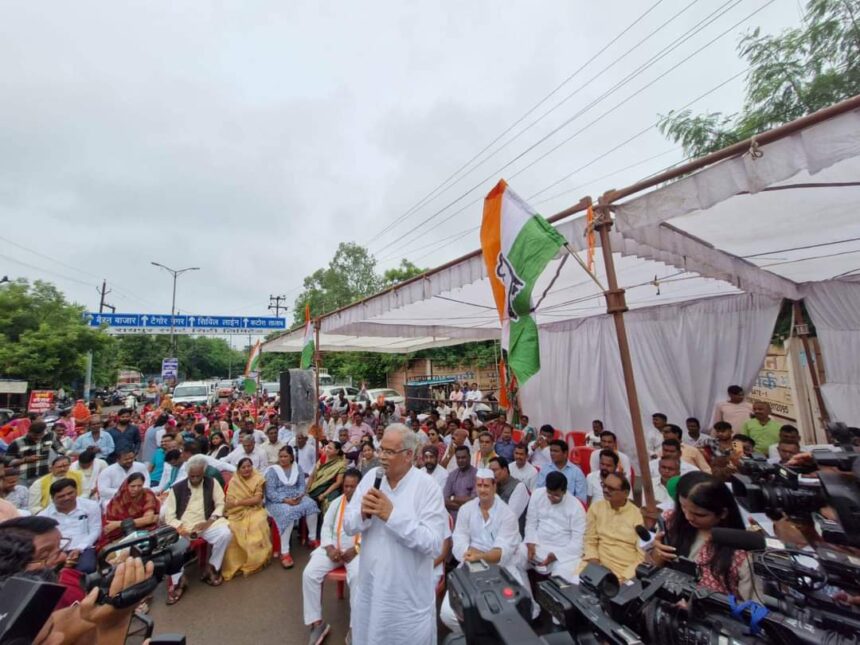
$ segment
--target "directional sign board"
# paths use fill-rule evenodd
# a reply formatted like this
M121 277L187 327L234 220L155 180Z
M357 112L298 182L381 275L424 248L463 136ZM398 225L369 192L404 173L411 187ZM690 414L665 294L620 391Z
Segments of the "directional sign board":
M165 358L162 362L162 369L161 374L163 380L178 380L178 367L179 363L177 358Z
M85 317L91 327L106 326L108 332L114 334L169 334L172 326L174 334L212 334L216 335L235 334L251 334L264 335L274 331L286 329L286 320L282 318L270 317L181 315L172 316L168 314L111 313L111 314L86 312Z

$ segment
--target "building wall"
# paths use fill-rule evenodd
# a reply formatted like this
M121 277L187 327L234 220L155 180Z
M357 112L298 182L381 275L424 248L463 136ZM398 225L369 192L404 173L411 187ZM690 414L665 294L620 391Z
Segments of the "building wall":
M395 372L390 372L387 376L387 386L403 394L405 390L405 383L422 377L433 376L464 376L461 381L477 382L480 389L485 392L492 390L497 391L499 386L497 369L494 365L483 369L476 366L460 365L453 367L441 367L434 365L430 359L416 359L411 361L405 370L399 370Z

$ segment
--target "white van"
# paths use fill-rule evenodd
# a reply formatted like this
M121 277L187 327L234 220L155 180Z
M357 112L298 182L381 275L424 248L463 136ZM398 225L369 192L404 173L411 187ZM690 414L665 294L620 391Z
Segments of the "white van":
M217 404L217 393L210 383L203 381L191 381L181 383L174 388L172 399L174 404L191 405L212 405Z

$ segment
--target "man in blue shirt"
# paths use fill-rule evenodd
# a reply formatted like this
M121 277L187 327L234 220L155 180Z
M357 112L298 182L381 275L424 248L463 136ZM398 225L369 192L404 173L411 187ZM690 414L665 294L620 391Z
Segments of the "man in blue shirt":
M551 472L561 472L568 479L568 492L581 501L586 503L587 495L587 480L579 467L569 462L568 457L568 446L566 442L560 439L556 439L549 442L550 454L552 463L542 467L535 482L535 488L545 487L546 477Z
M495 442L494 448L497 455L502 456L509 462L514 462L514 449L516 445L513 440L512 437L513 430L511 425L505 422L502 426L501 432L499 440Z
M102 429L102 420L100 415L96 414L92 414L87 421L88 432L81 435L74 441L69 454L76 456L88 448L92 447L97 457L107 460L108 456L114 454L114 443L111 435Z
M150 463L150 481L157 483L161 481L162 476L165 465L165 455L171 450L176 448L175 436L171 433L166 433L162 438L161 444L154 454Z
M141 435L138 427L130 423L132 412L131 408L123 408L118 412L117 421L115 426L106 430L113 440L114 444L114 452L108 458L108 463L114 463L118 455L127 450L133 451L136 456L139 452L141 444Z

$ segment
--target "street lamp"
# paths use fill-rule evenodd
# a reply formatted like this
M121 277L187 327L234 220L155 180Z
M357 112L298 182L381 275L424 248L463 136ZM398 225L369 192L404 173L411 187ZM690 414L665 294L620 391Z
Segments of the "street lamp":
M186 272L197 270L199 270L199 267L189 267L178 270L175 270L162 264L152 261L151 265L164 269L173 276L173 290L171 312L170 347L171 345L171 358L175 358L176 349L175 347L174 326L176 291L176 283L178 276Z

